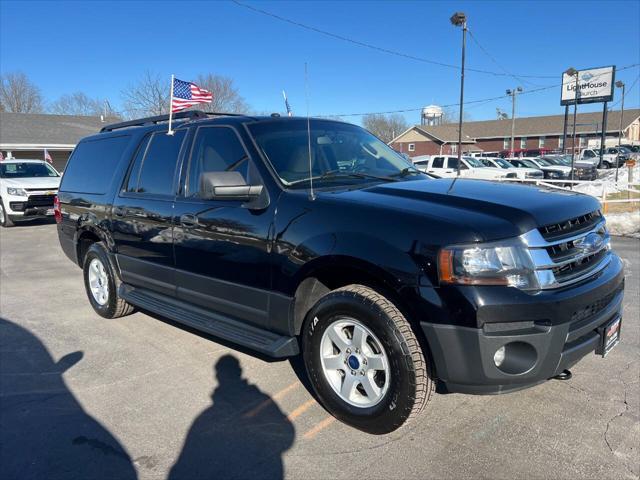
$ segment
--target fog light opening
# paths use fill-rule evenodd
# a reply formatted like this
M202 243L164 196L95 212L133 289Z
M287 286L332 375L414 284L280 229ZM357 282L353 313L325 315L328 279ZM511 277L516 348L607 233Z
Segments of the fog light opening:
M532 344L517 341L508 343L502 346L495 351L493 359L497 368L504 373L512 375L521 375L526 373L536 366L538 354Z
M494 362L497 367L500 367L504 361L506 352L506 349L504 345L497 350L496 351L494 355Z

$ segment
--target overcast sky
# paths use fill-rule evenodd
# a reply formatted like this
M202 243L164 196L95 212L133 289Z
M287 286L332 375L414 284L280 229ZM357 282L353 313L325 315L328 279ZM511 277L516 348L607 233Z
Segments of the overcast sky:
M40 87L49 102L63 94L81 90L94 97L107 98L117 108L121 105L120 92L149 69L166 76L168 89L170 73L187 81L204 71L232 77L241 93L256 112L283 111L281 89L286 89L295 114L305 114L304 63L309 65L311 114L334 114L413 109L429 104L445 105L458 103L460 70L386 53L311 31L228 2L0 2L0 67L3 72L22 70ZM476 100L504 95L505 89L520 85L526 90L559 84L562 71L571 65L579 69L607 65L625 66L640 63L640 1L539 1L525 2L287 2L246 2L251 6L352 40L436 62L460 65L461 30L450 25L449 18L456 9L466 12L475 40L468 38L467 66L472 69L513 74L519 78L469 71L466 80L465 100ZM524 116L562 113L559 87L520 96L517 115ZM496 118L496 106L510 112L510 100L502 99L468 105L468 115L475 120ZM640 66L618 72L617 77L631 86L640 74ZM625 101L627 107L640 106L640 87L637 82ZM406 112L406 119L417 124L418 112ZM601 109L601 105L579 107L583 112Z

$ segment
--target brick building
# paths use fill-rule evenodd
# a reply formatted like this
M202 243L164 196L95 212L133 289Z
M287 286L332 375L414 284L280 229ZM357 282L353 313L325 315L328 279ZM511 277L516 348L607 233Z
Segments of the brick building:
M391 141L390 145L396 150L413 156L439 154L457 154L458 124L444 124L442 125L417 125L410 128ZM515 118L514 149L533 149L542 148L554 150L562 150L564 115ZM463 122L462 152L494 152L510 149L511 119L482 121ZM576 148L585 148L595 143L599 144L602 118L602 112L578 113L576 124ZM625 110L622 121L623 143L640 143L640 109ZM617 144L621 111L610 111L608 115L606 137L606 144ZM570 151L572 144L572 134L573 122L570 114L567 129L567 144L564 149Z
M52 158L54 167L60 171L64 170L69 156L81 138L96 133L106 124L120 121L113 118L103 119L99 116L54 115L44 114L31 114L4 112L0 112L0 150L5 158L32 159L44 159L44 148L48 151Z

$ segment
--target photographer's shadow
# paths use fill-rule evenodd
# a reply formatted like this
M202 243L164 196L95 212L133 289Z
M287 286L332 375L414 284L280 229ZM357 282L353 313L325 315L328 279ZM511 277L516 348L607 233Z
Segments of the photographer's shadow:
M83 358L83 353L79 351L67 354L55 362L41 341L26 329L0 317L0 478L8 480L19 479L136 479L136 472L129 455L110 432L87 413L67 387L62 375Z
M231 355L225 355L214 365L218 384L212 395L212 404L195 419L187 436L180 455L169 475L169 480L242 479L275 479L284 478L282 455L292 445L295 435L294 427L277 405L270 397L242 378L242 369L237 359Z

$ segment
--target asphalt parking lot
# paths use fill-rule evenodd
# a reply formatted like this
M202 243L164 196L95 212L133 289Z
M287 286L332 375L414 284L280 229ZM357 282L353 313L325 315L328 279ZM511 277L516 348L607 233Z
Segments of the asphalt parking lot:
M0 230L0 478L141 478L297 478L366 479L413 478L639 478L640 423L639 401L640 351L640 239L614 238L613 246L625 261L627 278L622 343L605 359L590 355L574 368L571 382L552 381L524 391L501 396L435 395L423 417L406 428L387 436L370 436L336 422L311 397L288 361L274 362L235 350L231 346L142 313L109 322L95 314L86 299L80 270L65 258L59 247L54 224L41 223Z

